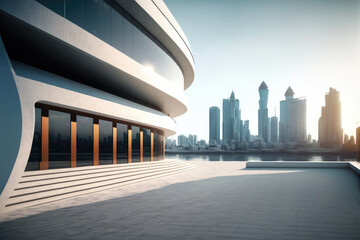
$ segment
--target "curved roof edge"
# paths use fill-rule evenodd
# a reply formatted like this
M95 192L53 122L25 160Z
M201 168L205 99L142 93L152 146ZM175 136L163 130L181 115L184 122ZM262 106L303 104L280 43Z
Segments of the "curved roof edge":
M150 1L146 0L137 0L133 1L115 0L118 4L128 12L144 27L160 41L173 56L179 64L184 76L184 89L187 89L192 83L194 79L194 60L187 40L179 25L168 9L163 1L159 0Z
M176 117L184 114L187 110L187 102L183 90L175 87L166 79L154 72L147 71L143 66L101 40L79 27L34 1L14 0L0 1L0 9L20 21L15 22L25 24L35 28L38 33L41 34L41 39L51 46L52 51L63 51L59 46L60 44L72 50L72 54L78 54L87 59L87 63L92 65L83 66L89 76L102 76L102 83L112 84L127 91L131 96L135 96L143 102L151 103L157 107L157 109L167 114L171 117ZM65 59L69 63L76 64L82 62L73 57ZM40 39L33 30L32 35ZM42 21L44 17L48 20L46 22ZM38 41L31 41L37 44ZM43 39L43 35L48 37ZM62 59L58 53L58 58ZM52 40L46 41L51 38Z

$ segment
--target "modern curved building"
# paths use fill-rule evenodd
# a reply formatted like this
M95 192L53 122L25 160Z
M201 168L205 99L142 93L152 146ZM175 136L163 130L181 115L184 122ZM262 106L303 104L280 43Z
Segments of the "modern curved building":
M106 165L162 160L165 156L164 149L164 138L175 133L176 124L173 118L185 113L187 109L184 91L192 84L194 77L194 62L188 41L180 27L164 3L160 0L1 0L0 5L0 28L1 114L0 177L0 209L4 207L19 180L28 171L37 171L51 169L79 168L87 166Z

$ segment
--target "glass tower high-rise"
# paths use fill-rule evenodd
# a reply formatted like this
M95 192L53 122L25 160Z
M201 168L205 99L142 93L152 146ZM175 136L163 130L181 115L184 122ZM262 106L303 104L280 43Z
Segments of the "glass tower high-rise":
M341 147L342 141L343 131L341 127L341 108L340 93L336 89L330 88L329 93L325 95L325 107L322 107L322 111L321 116L319 119L319 130L318 128L319 134L318 139L321 147L334 147L338 148Z
M271 119L271 142L273 143L277 143L278 141L278 118L275 116L274 115Z
M209 143L215 143L220 144L220 110L218 107L214 106L209 108Z
M260 98L259 102L258 119L258 135L262 136L264 142L269 142L269 127L268 110L267 106L268 100L268 95L269 91L267 86L265 82L263 81L259 87L259 94Z
M306 99L302 98L294 98L294 93L290 86L285 93L286 99L280 102L280 116L279 131L280 129L279 138L280 142L284 143L287 142L304 142L307 140L306 125Z
M239 100L235 98L234 92L232 92L230 98L228 99L223 99L223 144L230 145L234 144L240 141L240 130L242 126L241 125L241 113L239 105Z

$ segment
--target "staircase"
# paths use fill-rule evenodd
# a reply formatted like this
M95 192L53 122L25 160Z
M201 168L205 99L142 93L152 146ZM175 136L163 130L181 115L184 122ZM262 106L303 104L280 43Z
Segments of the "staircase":
M77 196L115 188L122 186L178 173L190 170L197 167L186 162L177 160L162 160L162 161L138 163L127 164L109 165L96 166L72 168L45 170L25 172L17 186L7 202L5 209L10 210L47 203Z

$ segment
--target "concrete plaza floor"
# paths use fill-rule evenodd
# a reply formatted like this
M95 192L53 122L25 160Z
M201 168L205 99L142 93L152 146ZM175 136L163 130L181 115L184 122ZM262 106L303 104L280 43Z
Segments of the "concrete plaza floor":
M349 169L245 169L245 162L220 162L190 161L199 167L190 171L145 182L132 184L120 188L39 206L3 213L0 217L0 239L174 239L360 239L360 177Z

